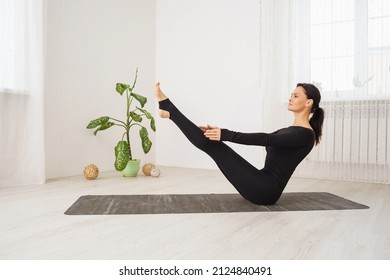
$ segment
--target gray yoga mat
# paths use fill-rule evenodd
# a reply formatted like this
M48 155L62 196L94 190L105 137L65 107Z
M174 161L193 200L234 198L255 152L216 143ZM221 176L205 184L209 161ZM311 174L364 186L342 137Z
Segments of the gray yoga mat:
M238 194L177 194L155 195L89 195L81 197L64 213L68 215L112 215L135 214L158 214L191 213L215 213L238 212L259 212L282 211L297 211L330 210L363 209L368 209L369 207L326 192L298 192L294 193L284 193L276 204L266 206L260 205L256 205L244 199Z

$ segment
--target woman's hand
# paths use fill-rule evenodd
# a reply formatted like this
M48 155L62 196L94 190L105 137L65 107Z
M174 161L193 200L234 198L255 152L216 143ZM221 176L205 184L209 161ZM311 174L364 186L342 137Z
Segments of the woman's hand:
M221 129L217 127L208 125L206 126L199 126L199 127L204 133L205 137L213 141L220 141L221 137Z

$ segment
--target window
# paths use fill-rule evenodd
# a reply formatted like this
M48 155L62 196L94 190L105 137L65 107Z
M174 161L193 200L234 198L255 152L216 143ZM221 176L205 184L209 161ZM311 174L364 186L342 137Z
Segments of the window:
M26 58L25 33L27 27L23 13L25 9L25 5L24 1L18 0L1 0L0 3L0 91L3 92L20 93L25 92L26 87L25 62Z
M326 100L363 99L390 99L390 1L384 0L310 0L310 80L319 85Z
M368 25L368 78L370 81L368 84L368 94L375 96L387 95L388 99L390 96L390 1L386 0L368 0L368 14L367 12Z

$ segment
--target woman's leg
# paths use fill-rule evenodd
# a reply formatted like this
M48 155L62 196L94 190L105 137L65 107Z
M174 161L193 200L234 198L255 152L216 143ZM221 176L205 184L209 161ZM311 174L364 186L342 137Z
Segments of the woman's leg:
M215 162L224 175L243 197L257 204L274 204L281 195L281 191L272 178L256 168L248 162L223 142L210 140L204 136L203 131L182 114L172 102L166 97L159 101L160 116L165 117L169 117L178 127L192 144L209 155Z

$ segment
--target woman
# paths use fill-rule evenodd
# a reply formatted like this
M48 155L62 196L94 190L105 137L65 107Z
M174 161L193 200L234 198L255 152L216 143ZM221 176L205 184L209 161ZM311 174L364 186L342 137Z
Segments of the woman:
M264 133L242 133L211 126L196 126L182 114L160 89L160 85L158 82L155 86L155 95L159 103L160 117L169 118L173 121L189 140L195 146L209 155L216 163L224 175L243 197L255 204L264 205L275 204L278 200L298 164L307 156L315 144L319 143L321 138L324 115L323 109L319 107L321 97L318 89L312 84L299 83L289 99L288 109L296 115L292 126L278 130L270 134ZM267 153L264 168L259 170L244 159L222 141L228 141L241 144L265 146Z

